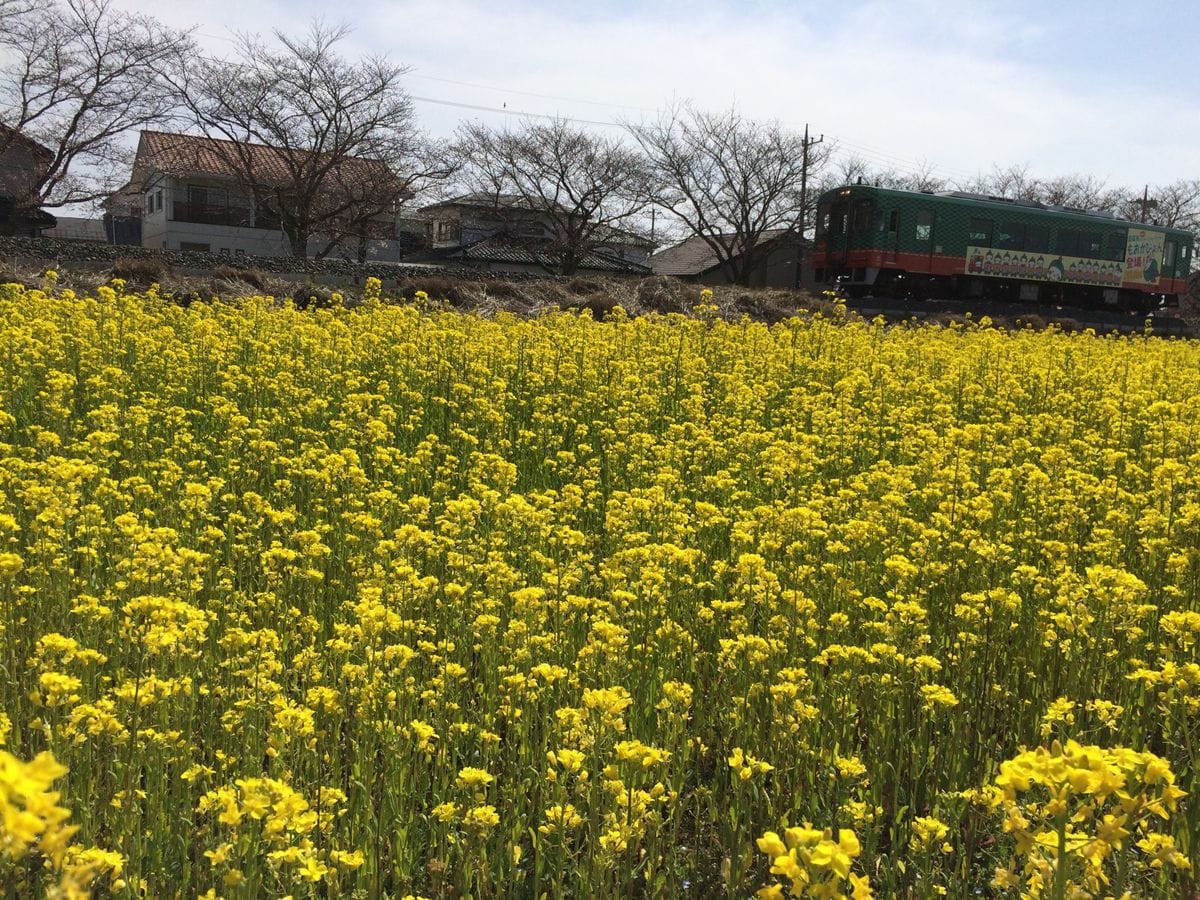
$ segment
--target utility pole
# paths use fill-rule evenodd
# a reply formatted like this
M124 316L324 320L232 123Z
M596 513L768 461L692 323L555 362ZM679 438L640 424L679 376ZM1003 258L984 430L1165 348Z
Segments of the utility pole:
M1141 210L1140 221L1144 225L1147 221L1149 209L1156 209L1159 201L1148 198L1148 184L1144 188L1143 198L1139 201L1135 200L1134 202L1139 204Z
M819 138L811 139L809 135L809 126L806 122L802 147L801 193L800 224L798 233L797 258L794 287L799 289L801 285L805 249L804 245L807 214L807 179L809 164L809 151L812 146L822 143L824 138L823 132Z

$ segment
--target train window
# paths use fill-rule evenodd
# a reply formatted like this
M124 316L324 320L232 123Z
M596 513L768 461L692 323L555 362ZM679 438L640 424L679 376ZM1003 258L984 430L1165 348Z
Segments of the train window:
M992 233L992 224L990 220L978 218L970 218L968 226L968 243L970 246L985 247L991 247Z
M1025 226L1017 223L1005 222L999 224L996 231L995 247L1003 249L1021 249L1024 242Z
M1164 267L1173 267L1175 263L1176 245L1174 241L1169 240L1164 243L1164 256L1163 261Z
M858 233L863 233L869 231L871 218L872 206L871 201L859 201L854 205L852 221L852 231Z
M1029 252L1043 253L1048 250L1049 240L1049 235L1048 228L1043 225L1028 225L1025 230L1025 238L1022 249Z
M1107 244L1105 256L1104 258L1119 261L1124 260L1126 256L1127 234L1126 230L1122 229L1117 231L1109 232L1107 236Z
M915 236L917 240L925 241L931 239L933 219L933 213L929 210L922 210L918 212Z
M816 232L818 236L824 235L828 230L830 223L830 208L828 204L823 204L818 207Z
M1082 232L1079 236L1079 251L1077 255L1090 258L1096 258L1101 256L1103 244L1102 237L1099 233L1087 232Z
M1054 252L1061 255L1068 256L1075 256L1079 255L1077 252L1079 245L1079 232L1069 229L1058 229L1054 245Z
M894 210L890 212L888 230L891 234L897 232L898 228L898 210Z

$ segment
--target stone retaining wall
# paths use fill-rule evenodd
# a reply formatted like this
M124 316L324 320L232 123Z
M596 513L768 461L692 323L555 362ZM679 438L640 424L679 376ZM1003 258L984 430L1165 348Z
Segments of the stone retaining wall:
M407 278L438 276L480 281L502 280L517 281L547 277L536 273L510 273L436 264L360 262L341 259L301 259L293 257L229 256L202 252L154 249L135 246L118 246L93 242L35 238L0 237L0 261L8 261L10 265L43 268L109 269L117 259L144 259L159 261L165 269L176 275L205 275L221 268L254 269L285 279L331 284L342 283L359 284L368 277L376 277L388 285Z

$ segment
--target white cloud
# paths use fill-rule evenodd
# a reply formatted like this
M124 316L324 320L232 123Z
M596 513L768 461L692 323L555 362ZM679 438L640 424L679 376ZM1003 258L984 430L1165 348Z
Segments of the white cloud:
M717 109L736 103L744 113L839 137L872 162L910 168L927 159L943 176L963 176L1015 163L1028 163L1035 174L1090 173L1127 186L1199 176L1193 148L1200 143L1200 109L1187 94L1148 93L1136 80L1116 80L1104 58L1086 76L1054 66L1055 21L991 4L934 0L848 4L838 13L823 3L734 5L661 3L645 8L519 1L500 4L481 0L381 0L335 9L315 4L182 0L167 7L144 0L117 0L178 24L198 23L199 37L217 53L229 47L221 38L234 29L268 32L274 27L303 28L309 14L351 18L355 50L383 53L414 67L409 89L417 97L606 121L635 118L677 97ZM417 107L425 128L445 136L467 115L503 122L505 115L421 102ZM1136 72L1137 58L1126 58L1121 65Z

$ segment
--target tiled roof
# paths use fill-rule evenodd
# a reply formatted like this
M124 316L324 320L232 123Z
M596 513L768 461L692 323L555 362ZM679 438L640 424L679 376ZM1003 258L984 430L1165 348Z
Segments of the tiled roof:
M542 208L519 195L507 194L495 194L484 192L475 192L458 196L421 207L421 212L452 206L464 206L473 208L533 210Z
M426 255L444 259L459 259L474 263L505 263L541 266L552 269L558 265L559 260L548 242L496 236L484 239L468 246L433 252ZM628 274L645 274L649 271L648 267L598 252L588 252L581 260L578 267L582 269Z
M294 153L299 160L311 155L306 151L288 151L260 144L233 141L186 134L142 131L135 171L140 167L144 178L147 166L173 176L206 175L221 177L239 177L242 155L247 153L256 180L265 184L286 182L292 179L286 163L289 153ZM377 161L351 157L343 162L347 172L364 181L390 177L390 173L385 164Z
M712 247L701 236L692 236L678 244L655 253L648 260L654 274L684 276L697 275L712 269L720 264ZM789 229L772 229L763 232L760 238L759 247L765 242L772 241L789 233ZM733 235L721 235L722 243L726 245L733 239Z
M54 157L53 151L24 134L0 122L0 137L5 145L10 141L23 144L30 151L36 155L49 159Z

